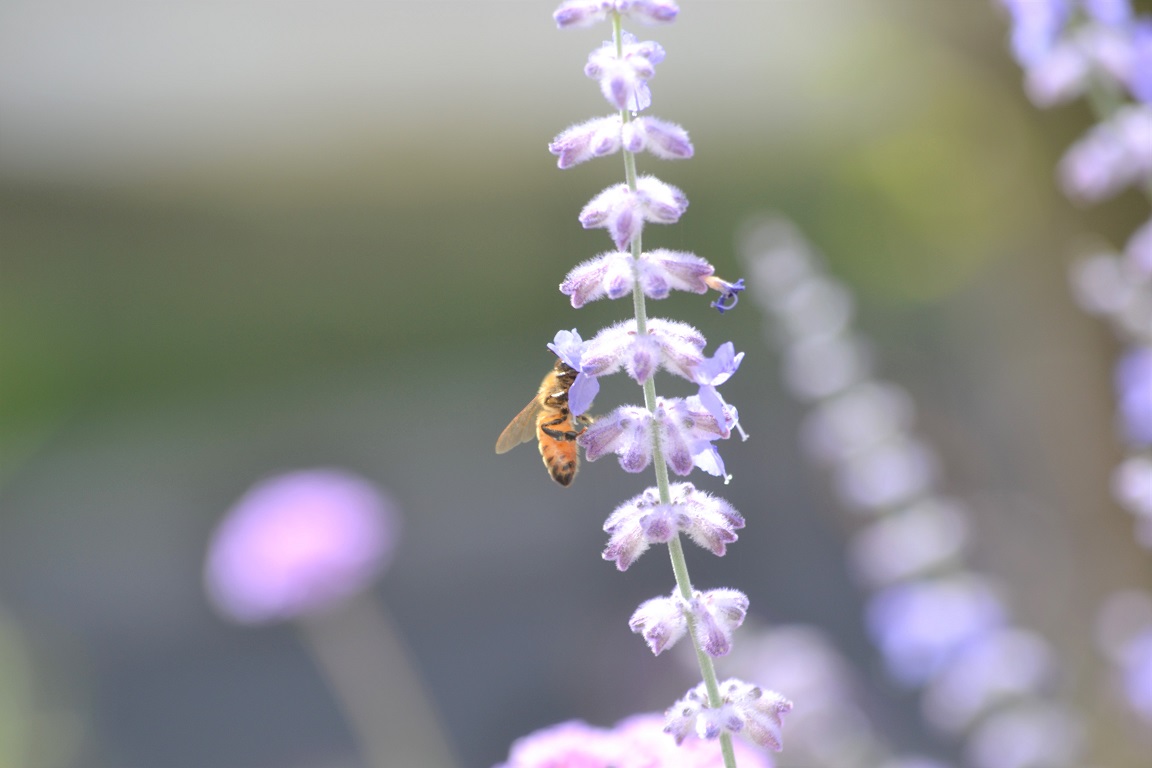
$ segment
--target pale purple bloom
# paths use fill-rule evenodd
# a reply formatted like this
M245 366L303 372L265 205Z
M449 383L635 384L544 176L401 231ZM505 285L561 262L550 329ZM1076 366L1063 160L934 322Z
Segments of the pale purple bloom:
M990 586L974 577L952 578L895 585L876 593L869 602L866 616L870 632L883 654L894 677L904 683L921 685L967 645L985 633L1000 627L1004 623L1005 608Z
M585 229L606 228L618 249L623 251L642 232L645 221L656 223L675 223L688 207L688 200L680 190L651 176L642 176L637 181L637 189L634 193L623 183L614 185L604 190L591 200L580 213L579 220Z
M722 731L741 732L756 744L777 751L782 749L781 733L783 716L792 709L792 703L774 691L768 691L736 679L730 679L720 683L721 707L710 708L704 683L697 685L665 713L665 731L673 735L678 744L694 733L701 738L717 738Z
M1138 228L1129 238L1125 247L1125 257L1127 262L1135 271L1146 279L1152 279L1152 218ZM1152 58L1148 65L1152 68Z
M629 626L634 633L640 633L655 656L677 643L689 630L689 614L695 638L700 649L712 657L726 655L731 649L732 633L743 623L748 607L748 598L741 592L731 589L717 589L704 592L696 591L690 601L686 602L676 587L670 596L650 599L640 605L630 619Z
M558 167L565 169L586 161L618 152L622 146L630 152L637 153L647 150L661 159L684 159L692 156L693 148L684 129L676 124L647 116L641 116L625 123L618 114L605 117L595 118L569 128L557 136L549 145L549 151L558 157Z
M1137 455L1129 457L1114 471L1112 479L1112 492L1117 501L1133 514L1152 522L1152 458Z
M721 751L716 743L697 739L688 740L678 744L664 732L664 716L657 714L646 714L631 717L617 724L615 732L628 743L628 749L618 762L603 768L655 768L662 766L681 768L723 768L724 763ZM740 768L772 768L772 762L767 753L736 739L732 744Z
M693 157L694 151L686 130L678 124L649 116L638 116L623 126L624 145L632 152L636 153L646 150L658 158L667 160L686 159Z
M1007 629L993 632L980 638L947 664L929 684L924 693L924 708L927 716L933 723L947 732L958 733L968 729L981 715L1010 700L1030 695L1039 695L1051 680L1053 662L1051 650L1043 639L1035 634L1013 629Z
M1064 27L1071 9L1068 0L1000 0L1002 5L1008 10L1012 18L1011 46L1017 61L1025 67L1029 67L1044 57L1055 43Z
M588 343L583 341L575 328L571 331L559 331L552 342L547 345L564 363L578 372L568 392L568 405L572 414L578 416L587 411L599 390L599 383L594 375L586 372L583 361Z
M621 144L621 130L622 122L619 115L612 115L607 117L595 118L569 128L557 136L549 145L549 151L558 157L558 165L562 170L594 158L609 155L619 151Z
M1131 637L1119 655L1119 662L1123 691L1131 708L1148 723L1152 725L1152 626Z
M698 330L685 323L657 318L652 318L648 320L646 334L637 334L635 319L629 319L603 329L587 343L583 358L584 370L594 376L606 376L623 369L638 383L643 384L659 366L686 379L692 380L694 370L703 362L704 337Z
M703 358L692 371L692 380L699 385L698 396L702 404L718 421L724 421L728 405L715 388L727 381L739 367L745 353L735 354L733 342L726 342L720 346L711 358Z
M727 501L697 489L690 483L674 483L669 488L671 504L661 504L657 488L650 488L619 506L605 521L604 530L611 535L602 558L615 561L619 570L626 570L651 544L666 543L681 532L686 533L695 543L719 556L724 556L727 545L737 540L736 530L744 527L745 520Z
M938 473L938 459L930 447L921 441L904 435L896 435L891 439L850 457L836 468L834 480L839 497L848 507L863 511L877 511L909 502L919 495L929 490Z
M867 378L871 372L871 349L865 342L853 335L836 334L832 335L810 335L785 347L783 361L785 382L794 396L802 400L815 400L833 395Z
M561 293L570 296L573 308L581 308L585 303L603 298L617 299L631 294L637 276L642 290L648 298L665 299L672 289L704 294L709 288L704 278L712 274L714 268L707 261L690 253L658 249L649 252L642 253L639 260L633 260L631 254L620 251L605 253L572 269L560 285Z
M1083 726L1071 713L1058 705L1027 699L1022 703L995 711L979 722L967 740L966 748L967 764L977 768L1059 768L1066 766L1084 764L1080 757L1083 746Z
M1146 105L1152 105L1152 21L1144 17L1134 24L1132 30L1132 59L1129 71L1128 88L1133 97Z
M1130 348L1116 364L1115 385L1117 398L1119 425L1129 443L1137 447L1152 447L1152 346Z
M586 27L607 20L610 14L614 12L622 16L648 24L671 23L676 17L679 9L676 3L669 0L565 0L552 15L559 28L573 28Z
M364 590L389 564L397 536L398 520L391 501L370 482L338 469L314 469L277 476L257 484L235 504L213 534L205 566L205 584L215 607L225 616L241 623L258 623L287 619L319 610Z
M850 559L858 578L872 588L885 586L955 564L963 554L969 539L967 519L959 503L931 497L912 506L883 516L855 534L850 545Z
M694 465L711 473L717 459L710 441L728 437L735 420L735 409L728 407L725 421L720 422L703 408L698 398L657 398L657 409L654 415L641 406L622 406L591 424L577 440L585 450L587 459L593 461L609 453L617 454L622 468L633 473L642 471L651 463L653 447L653 429L657 429L666 463L676 474L688 475Z
M1080 0L1083 7L1090 17L1101 24L1111 26L1118 26L1125 25L1133 19L1131 0Z
M1107 198L1129 185L1146 182L1152 174L1152 105L1131 105L1120 109L1107 121L1099 124L1070 148L1062 159L1059 170L1062 183L1068 195L1079 200L1094 202Z
M896 385L870 380L849 389L816 405L805 419L801 427L801 442L807 454L816 460L831 465L844 461L855 454L911 428L913 420L913 405L906 391Z
M664 48L654 41L640 41L633 35L624 31L622 37L623 41L619 57L615 42L608 41L590 54L584 71L587 76L598 81L603 95L611 105L620 110L639 112L651 106L651 95L647 82L655 73L655 66L665 58Z
M683 599L675 588L671 596L650 599L641 604L634 612L629 621L629 626L633 633L641 634L654 655L658 655L664 650L671 647L686 635L689 628Z

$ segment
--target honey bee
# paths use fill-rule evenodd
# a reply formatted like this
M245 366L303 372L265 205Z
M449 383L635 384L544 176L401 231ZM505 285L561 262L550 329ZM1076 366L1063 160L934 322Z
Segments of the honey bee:
M578 372L558 358L553 369L544 378L535 397L512 420L499 436L495 446L496 453L502 454L522 443L537 439L543 461L553 479L563 486L569 486L577 473L579 462L576 440L592 420L587 416L572 416L568 404L568 393Z

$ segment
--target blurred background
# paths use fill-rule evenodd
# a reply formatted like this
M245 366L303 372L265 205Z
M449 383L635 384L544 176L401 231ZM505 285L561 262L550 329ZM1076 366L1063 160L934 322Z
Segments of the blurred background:
M570 490L553 484L531 445L497 457L494 438L529 399L554 358L544 346L560 328L590 335L631 308L605 301L575 312L555 287L573 265L609 248L603 232L581 230L575 216L591 195L622 178L615 157L559 172L546 144L566 126L609 111L582 64L607 30L556 31L549 2L42 2L7 0L0 16L0 766L115 768L310 768L363 765L349 727L293 626L235 627L214 615L201 587L204 555L214 525L252 483L277 471L340 466L384 486L402 509L404 538L371 600L389 615L462 766L493 765L518 735L570 717L607 725L635 711L664 709L694 682L688 672L650 653L626 625L636 604L672 587L666 558L654 551L622 575L600 558L606 514L652 482L605 460L586 465ZM687 193L692 205L678 226L647 229L644 245L698 252L730 280L742 276L733 242L746 219L773 210L794 220L856 295L859 329L871 339L880 372L913 393L920 432L940 451L944 489L972 508L973 564L1000 583L1020 623L1049 638L1061 663L1060 695L1084 705L1090 765L1143 766L1146 754L1093 646L1092 624L1103 598L1116 589L1152 586L1152 565L1106 492L1121 451L1114 438L1110 375L1116 348L1107 330L1072 305L1065 267L1095 236L1119 246L1148 210L1134 193L1088 211L1073 208L1057 191L1053 170L1064 148L1092 123L1080 105L1041 114L1026 101L1006 45L1007 23L990 0L685 1L676 25L634 31L668 50L653 82L654 114L686 126L697 150L691 162L639 164ZM853 521L796 447L802 408L787 396L755 302L720 317L699 296L677 295L649 310L697 325L714 345L731 339L748 357L724 391L752 438L720 445L734 481L693 478L733 502L749 523L723 560L690 548L694 581L746 590L758 622L812 624L827 632L856 670L879 727L900 750L954 750L923 725L910 694L889 682L863 628L861 595L843 558ZM596 410L636 399L624 380L607 381Z

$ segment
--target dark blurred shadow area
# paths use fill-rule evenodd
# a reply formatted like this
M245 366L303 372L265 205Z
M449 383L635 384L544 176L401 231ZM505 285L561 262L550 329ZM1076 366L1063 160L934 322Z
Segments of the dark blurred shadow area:
M545 346L559 329L595 330L628 315L621 302L598 302L576 313L555 287L573 265L609 248L602 233L582 231L575 216L589 197L622 176L615 158L559 173L546 143L567 126L605 111L582 66L600 31L556 31L548 5L534 2L48 3L17 0L0 6L0 765L46 768L333 768L365 765L348 722L302 637L289 624L244 628L217 618L203 592L204 555L217 522L254 482L282 471L342 467L388 490L404 522L391 567L365 599L395 627L401 662L423 683L441 732L465 767L496 764L520 734L571 717L607 725L635 711L661 711L694 682L651 654L626 626L635 604L671 588L669 565L654 553L623 575L600 558L606 514L648 484L607 460L585 465L572 489L554 486L531 445L496 457L495 436L529 399L554 358ZM645 244L694 251L739 278L733 238L747 219L770 209L794 219L852 291L880 368L916 398L918 424L942 454L947 491L974 503L974 561L1005 585L1021 618L1061 652L1071 693L1087 701L1098 765L1136 768L1092 659L1091 616L1108 590L1149 584L1152 574L1106 494L1116 456L1109 396L1110 339L1069 300L1064 271L1080 232L1125 233L1140 217L1138 199L1080 212L1058 197L1050 169L1088 120L1074 108L1040 115L1022 97L1002 18L988 2L684 2L676 25L645 31L669 52L653 84L658 114L687 126L697 150L691 162L644 166L684 190L692 203L680 225L646 231ZM654 307L748 353L725 392L752 438L720 445L734 482L710 481L749 521L724 560L690 552L694 580L746 590L762 623L813 623L837 639L893 739L913 749L951 748L925 732L904 692L884 678L861 623L861 596L843 559L852 521L796 447L801 411L786 395L755 304L719 316L700 297L682 294ZM636 397L621 381L601 392L601 411Z

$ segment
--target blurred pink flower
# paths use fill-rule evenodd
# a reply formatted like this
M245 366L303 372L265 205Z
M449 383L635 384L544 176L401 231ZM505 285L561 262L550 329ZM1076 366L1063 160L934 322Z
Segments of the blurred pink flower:
M664 732L664 716L654 713L637 715L624 719L611 729L593 727L577 720L547 727L519 739L513 744L508 762L496 768L654 768L668 766L679 768L722 768L723 760L718 742L714 740L690 739L678 746L673 738ZM772 768L773 762L768 753L738 739L732 742L738 764L743 768Z
M397 536L398 518L391 500L368 481L339 469L313 469L280 475L258 483L236 503L215 530L205 564L205 584L210 599L220 613L233 621L252 624L287 619L317 610L361 591L385 569L391 558Z

